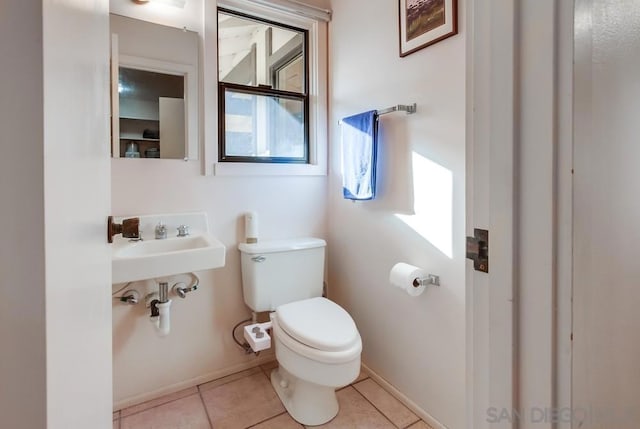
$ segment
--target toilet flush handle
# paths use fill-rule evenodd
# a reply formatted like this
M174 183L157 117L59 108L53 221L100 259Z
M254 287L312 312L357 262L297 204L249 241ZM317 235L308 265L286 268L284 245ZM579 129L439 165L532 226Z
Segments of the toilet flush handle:
M264 262L266 259L266 257L262 256L257 256L250 258L255 262Z

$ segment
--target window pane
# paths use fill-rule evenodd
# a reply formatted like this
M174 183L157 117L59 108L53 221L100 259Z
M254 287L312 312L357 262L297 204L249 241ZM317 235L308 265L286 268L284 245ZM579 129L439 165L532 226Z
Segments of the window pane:
M306 61L304 50L306 31L276 25L272 23L237 15L230 12L220 10L218 14L218 82L232 83L241 85L256 86L264 85L273 88L279 88L277 71L295 59L300 58L299 74L297 78L299 82L295 91L302 94L306 93L306 78L304 65Z
M289 158L293 161L306 161L306 145L304 107L304 98L297 99L271 95L251 94L225 89L225 110L224 125L225 157Z

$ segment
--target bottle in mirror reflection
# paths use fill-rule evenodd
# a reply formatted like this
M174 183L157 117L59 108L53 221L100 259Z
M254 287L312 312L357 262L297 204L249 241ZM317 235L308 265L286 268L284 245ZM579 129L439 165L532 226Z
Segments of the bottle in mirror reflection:
M140 154L138 144L134 142L131 142L127 144L125 155L126 158L140 158Z

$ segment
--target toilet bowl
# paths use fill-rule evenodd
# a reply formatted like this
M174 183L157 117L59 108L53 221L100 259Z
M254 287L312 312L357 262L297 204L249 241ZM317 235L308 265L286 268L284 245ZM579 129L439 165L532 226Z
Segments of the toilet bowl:
M271 373L271 382L281 401L291 416L301 424L313 426L325 423L337 416L338 406L335 390L354 381L359 374L362 345L361 338L351 317L342 307L325 298L317 297L279 306L271 315L277 360L280 366Z

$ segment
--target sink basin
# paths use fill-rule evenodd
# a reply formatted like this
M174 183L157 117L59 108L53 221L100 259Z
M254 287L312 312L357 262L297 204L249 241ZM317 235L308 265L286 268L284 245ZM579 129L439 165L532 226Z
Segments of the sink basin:
M205 248L211 246L212 242L211 238L204 236L189 236L187 237L179 237L160 240L155 240L134 242L130 245L124 246L114 253L114 256L121 257L135 257L156 255L162 253L178 252Z
M131 241L118 236L114 238L112 253L112 283L121 283L163 277L173 275L222 267L225 263L225 246L218 240L209 234L205 213L196 214L139 216L143 241ZM182 237L170 236L165 239L153 239L155 226L160 221L166 225L168 231L175 231L178 225L190 225L192 233L188 236Z

